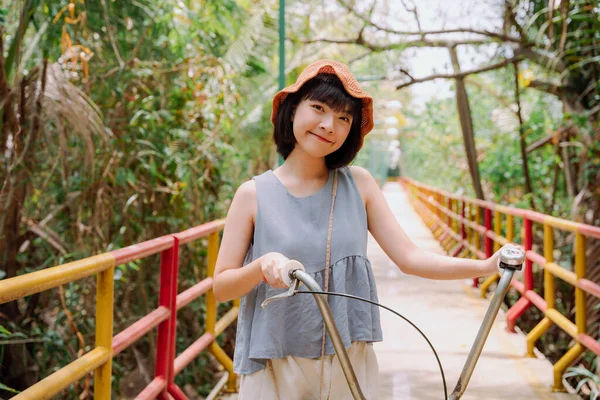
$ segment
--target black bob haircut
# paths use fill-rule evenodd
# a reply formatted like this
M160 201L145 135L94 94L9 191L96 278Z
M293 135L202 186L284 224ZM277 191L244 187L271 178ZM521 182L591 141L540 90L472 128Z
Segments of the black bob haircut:
M288 94L279 107L275 122L273 138L278 152L285 161L295 146L296 142L293 131L292 115L299 103L304 100L315 100L323 103L337 112L349 110L353 118L351 127L347 138L339 149L325 157L326 164L329 169L341 168L350 164L356 156L362 143L361 131L362 109L362 100L350 96L337 76L333 74L318 74L318 75L304 83L298 92Z

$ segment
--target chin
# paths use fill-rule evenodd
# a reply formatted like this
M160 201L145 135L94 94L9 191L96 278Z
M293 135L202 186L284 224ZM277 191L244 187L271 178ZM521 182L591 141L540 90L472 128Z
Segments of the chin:
M329 148L325 148L328 146L305 146L304 149L309 155L315 158L323 158L328 155L334 152L337 149Z

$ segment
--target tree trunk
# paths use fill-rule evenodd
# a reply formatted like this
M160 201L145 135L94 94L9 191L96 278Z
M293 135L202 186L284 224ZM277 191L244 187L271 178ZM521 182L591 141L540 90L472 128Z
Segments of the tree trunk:
M2 215L0 222L0 264L6 274L6 279L16 276L19 265L17 259L18 250L22 242L21 223L24 206L29 193L29 174L35 163L35 148L41 129L41 124L40 120L43 106L43 100L46 84L47 65L48 61L44 59L44 67L40 78L41 83L31 118L33 123L29 124L24 120L27 116L24 99L20 99L10 95L4 105L4 117L12 112L16 104L20 104L22 119L18 125L15 120L10 126L6 126L13 136L13 153L11 166L7 170L8 177L3 177L6 184L2 189L4 195L0 199L4 199L0 204ZM36 375L27 371L28 353L23 344L7 346L3 362L11 366L3 378L4 382L15 389L21 390L33 384L37 379ZM20 325L23 318L15 300L8 303L0 305L0 312L10 321ZM30 93L35 93L31 88L37 86L33 80L29 87ZM0 81L5 81L1 75ZM22 90L21 96L25 95Z
M471 112L468 98L463 77L459 77L455 79L456 85L456 99L460 122L462 130L463 138L468 164L473 186L478 199L484 200L484 196L481 183L477 159L477 154L475 144ZM461 71L455 47L451 47L449 50L454 72L459 74Z
M517 115L519 123L519 128L520 148L522 160L522 164L524 179L526 193L530 195L530 207L535 210L535 193L534 193L529 172L529 166L527 154L527 145L525 139L525 135L523 127L523 122L520 98L520 91L518 79L519 71L518 66L518 62L514 62L515 95L515 99L517 104Z
M577 193L577 190L575 186L575 182L576 180L569 154L569 150L567 146L561 146L561 154L563 161L563 165L565 176L567 191L569 197L572 201L575 197Z

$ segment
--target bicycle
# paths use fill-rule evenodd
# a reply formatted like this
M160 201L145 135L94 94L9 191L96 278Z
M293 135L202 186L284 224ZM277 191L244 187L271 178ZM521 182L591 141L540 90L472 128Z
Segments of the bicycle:
M439 357L432 344L423 332L409 320L397 312L388 307L370 300L342 293L324 292L314 279L306 273L303 266L300 262L293 260L288 261L282 268L284 283L290 288L287 292L265 299L260 307L265 308L271 301L288 298L298 294L312 294L316 301L336 353L353 397L356 400L366 400L359 385L342 340L335 324L333 316L326 300L325 296L340 296L367 302L388 310L403 319L416 329L425 339L435 355L442 377L445 400L457 400L461 398L465 391L488 336L495 318L500 308L502 301L508 290L513 276L516 271L521 270L526 256L524 251L518 247L507 245L502 248L500 252L499 267L501 274L500 280L470 351L460 376L452 393L448 396L444 372ZM298 289L302 282L309 290L305 291Z

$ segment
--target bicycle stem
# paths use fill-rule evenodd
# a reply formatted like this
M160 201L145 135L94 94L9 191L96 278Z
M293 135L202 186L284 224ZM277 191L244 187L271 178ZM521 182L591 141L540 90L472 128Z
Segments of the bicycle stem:
M366 400L361 390L344 345L336 325L325 295L317 294L313 294L323 318L326 328L329 333L331 340L343 371L354 400ZM301 281L309 290L321 292L322 290L316 281L312 277L302 270L296 270L289 273L293 279Z
M508 291L513 276L516 270L521 270L525 259L525 252L517 247L513 246L505 246L500 250L499 265L501 276L495 292L466 361L458 381L448 400L459 400L464 393L473 373L474 369L491 329L496 316L502 304L503 299ZM312 293L316 301L323 318L324 323L330 337L354 400L366 400L361 390L344 345L327 302L327 298L325 294ZM263 308L271 301L293 296L297 290L300 281L312 292L322 292L321 288L311 276L305 272L301 264L296 261L290 261L284 273L290 278L290 288L287 293L283 293L264 300L261 306Z
M515 272L513 268L505 268L502 273L501 278L477 335L466 361L460 376L453 391L449 396L449 400L459 400L464 393L472 375L476 364L478 360L497 314L502 304L502 301L509 288L511 280Z

